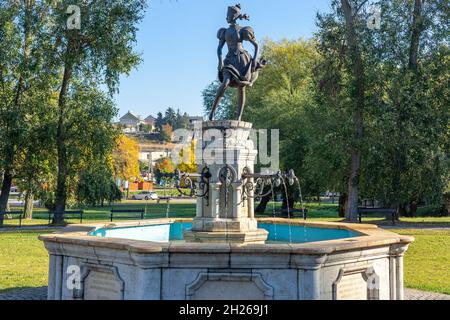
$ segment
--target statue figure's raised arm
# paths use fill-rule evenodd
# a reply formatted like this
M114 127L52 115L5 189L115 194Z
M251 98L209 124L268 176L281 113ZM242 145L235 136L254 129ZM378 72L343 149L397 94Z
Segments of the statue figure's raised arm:
M259 45L257 41L253 39L248 41L253 44L254 48L254 55L252 65L252 72L255 72L257 64L259 60Z
M254 72L255 71L259 61L259 45L255 37L253 28L249 27L245 27L244 29L243 27L241 34L243 39L251 43L254 47L254 54L252 64L252 72Z

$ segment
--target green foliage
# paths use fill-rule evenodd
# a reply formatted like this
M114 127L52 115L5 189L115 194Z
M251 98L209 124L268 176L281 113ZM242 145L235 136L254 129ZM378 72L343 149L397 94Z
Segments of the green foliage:
M300 177L305 194L311 196L327 191L347 192L352 151L357 145L362 151L362 164L360 180L360 198L375 198L387 205L407 205L423 202L441 204L449 179L449 105L449 50L444 31L448 29L444 1L426 1L423 8L417 69L410 66L413 1L377 1L382 9L382 24L379 30L367 28L368 7L363 5L355 17L355 31L359 40L364 70L365 94L364 117L364 138L360 141L354 136L355 84L353 77L353 59L347 55L346 28L340 1L332 2L332 13L317 16L319 30L313 41L282 41L278 43L266 41L262 54L269 62L254 87L248 90L248 103L244 118L254 123L257 128L280 128L282 169L294 168Z
M91 166L85 171L81 173L77 193L77 199L79 203L90 206L101 205L106 201L110 203L117 202L122 199L122 194L112 177L111 169L101 163L97 163L95 166Z
M311 121L308 117L314 105L314 99L313 72L315 64L319 57L315 42L302 40L291 41L285 40L278 42L268 40L264 43L262 56L270 62L263 71L254 86L248 90L248 102L246 111L244 115L245 120L252 122L256 128L267 129L280 129L280 165L282 170L295 169L300 179L306 194L315 193L314 187L315 179L309 179L310 169L305 170L305 157L307 149L312 141L307 129Z
M168 136L165 132L165 127L167 131L169 125L173 130L182 129L188 129L190 125L189 116L187 113L181 114L180 110L175 111L173 108L169 107L165 112L165 116L160 112L158 113L157 118L155 122L155 126L159 132L163 135L162 140L170 142L171 140L171 134Z
M155 126L158 132L162 132L163 125L165 124L165 121L163 116L161 112L159 112L155 121Z
M50 13L49 7L32 2L22 3L3 0L0 4L0 67L0 169L4 170L5 176L14 179L26 190L36 189L50 174L50 167L53 163L52 142L51 133L53 129L51 124L52 117L47 111L51 105L53 92L52 87L55 83L55 68L47 59L47 50L51 43L46 23L40 18ZM2 188L5 189L1 196L0 207L4 207L8 200L9 193L8 179L4 179Z
M158 160L155 167L155 176L157 183L164 183L165 185L174 181L175 166L171 159L169 158L163 158L159 160Z
M430 203L440 203L449 177L449 145L448 124L450 120L449 105L449 51L446 31L449 27L448 14L444 1L437 0L424 2L418 27L420 31L417 66L411 63L413 16L414 3L410 1L383 1L379 3L384 13L382 28L374 31L371 40L371 58L368 65L369 76L373 82L369 92L372 103L368 106L367 115L367 154L364 166L366 170L362 181L366 196L378 198L386 203L405 205L427 199Z
M216 115L216 119L229 119L233 118L236 114L236 105L237 97L236 90L232 89L228 89L225 93L218 107ZM218 89L220 85L220 82L216 80L210 84L202 91L203 103L203 108L206 115L210 114Z
M58 99L58 121L56 137L58 164L58 170L55 201L57 214L54 218L54 223L60 223L63 219L62 215L67 202L69 192L75 185L71 175L71 169L76 163L78 153L73 156L71 152L74 148L71 139L75 140L75 146L87 143L82 135L70 135L70 120L67 116L71 109L71 104L77 104L80 100L75 99L84 97L78 88L99 88L103 85L107 87L111 96L117 92L121 74L127 74L140 62L140 58L133 50L136 39L137 25L142 19L146 4L144 0L122 1L111 1L84 1L80 4L82 21L80 30L66 30L67 15L65 10L60 10L74 4L70 1L62 1L52 4L54 9L49 17L49 21L54 35L54 45L48 57L62 68L62 74ZM89 140L98 145L93 149L100 152L111 151L113 145L110 141L108 131L113 131L110 118L105 134L100 136L90 135ZM114 112L106 112L105 118L109 117ZM104 107L109 104L104 100ZM98 99L104 98L97 94Z
M142 19L146 4L144 0L124 1L108 0L104 1L54 1L0 2L0 111L0 168L4 168L24 190L31 190L42 198L49 208L54 208L56 202L63 203L75 201L80 180L88 181L86 169L98 165L99 159L107 159L111 153L117 134L111 123L117 112L112 99L112 94L117 92L120 74L129 73L141 60L133 50L136 40L137 24ZM67 30L67 7L74 4L81 8L81 30ZM101 90L108 87L109 95ZM0 201L7 202L6 195ZM90 198L83 194L81 198ZM89 177L96 176L89 172Z
M166 142L171 142L173 137L173 128L170 124L166 124L162 126L161 136L162 140Z
M132 50L136 42L137 25L142 20L146 7L146 1L142 0L120 1L114 0L92 1L94 0L82 1L63 0L49 3L52 8L52 14L47 17L54 42L49 58L60 67L73 68L73 77L81 79L86 83L94 82L98 84L105 84L111 93L117 92L120 75L129 73L133 67L137 66L140 61L139 55ZM68 16L66 12L67 6L76 4L81 8L81 30L67 30L66 24Z
M366 27L367 13L365 6L358 14L356 29L360 41L365 74L364 138L360 147L363 153L360 186L361 198L375 198L387 205L406 205L426 200L432 203L439 203L449 177L449 143L448 134L449 112L448 71L449 51L442 28L449 23L444 18L443 1L424 2L423 14L422 35L420 39L418 69L413 69L410 64L413 1L378 1L383 11L381 30L371 30ZM351 67L354 61L346 57L345 29L339 1L333 1L333 13L318 16L319 31L317 35L320 58L314 70L315 102L307 107L306 116L308 143L303 172L312 178L307 181L316 185L313 189L324 191L329 190L344 192L348 179L351 151L357 142L352 135L353 120L352 115L354 100Z

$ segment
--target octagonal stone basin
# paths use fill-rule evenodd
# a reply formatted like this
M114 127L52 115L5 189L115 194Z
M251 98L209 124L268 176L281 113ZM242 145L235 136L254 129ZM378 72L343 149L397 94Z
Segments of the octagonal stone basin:
M164 219L147 221L72 226L58 233L40 236L50 255L48 298L52 300L123 300L262 300L269 299L292 300L341 300L348 299L379 300L403 300L403 255L414 238L401 236L372 225L294 221L282 219L263 219L259 221L260 227L269 231L269 241L263 245L242 245L221 243L187 243L183 241L182 231L191 227L191 220Z
M301 225L295 225L285 222L285 224L263 223L259 223L258 228L268 230L269 234L267 243L302 243L323 241L350 238L361 236L361 234L353 230L333 228L323 228ZM138 240L164 243L172 241L184 241L183 231L192 229L192 223L186 222L174 222L170 223L138 226L130 226L106 228L97 229L88 235L110 238L116 238L134 240Z

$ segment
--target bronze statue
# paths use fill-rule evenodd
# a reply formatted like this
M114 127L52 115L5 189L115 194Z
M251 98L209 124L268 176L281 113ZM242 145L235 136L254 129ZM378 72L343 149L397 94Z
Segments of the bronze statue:
M212 108L209 119L213 121L216 110L228 87L235 87L239 89L238 110L238 120L241 121L244 109L245 101L245 91L247 86L251 87L258 77L259 70L263 68L266 64L265 60L259 60L259 47L254 35L254 30L250 27L242 27L237 24L237 20L249 20L249 16L245 14L241 14L241 7L238 3L237 5L228 7L227 21L230 26L228 29L224 28L219 29L217 37L220 41L218 51L219 64L218 68L221 85L218 90L217 95ZM243 48L243 40L249 41L254 47L254 55L253 57ZM225 44L228 46L228 53L224 61L222 58L222 51Z

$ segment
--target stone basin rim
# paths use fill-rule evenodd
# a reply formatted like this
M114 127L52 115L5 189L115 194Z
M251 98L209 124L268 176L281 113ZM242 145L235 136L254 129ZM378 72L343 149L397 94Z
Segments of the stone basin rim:
M72 225L61 231L39 236L39 240L47 242L123 250L133 253L144 253L148 254L169 253L220 253L225 254L229 253L262 254L289 254L322 255L355 250L363 248L374 248L387 245L400 244L408 244L414 241L413 237L399 235L389 231L381 229L374 225L354 224L331 222L290 221L285 219L267 219L257 219L263 223L284 224L288 223L292 226L302 226L350 230L360 233L360 237L295 244L250 244L244 245L225 243L182 243L174 242L164 243L116 238L98 237L90 236L89 233L102 228L115 228L147 226L179 222L192 222L192 219L164 219L122 222L118 223L101 223L85 225Z

